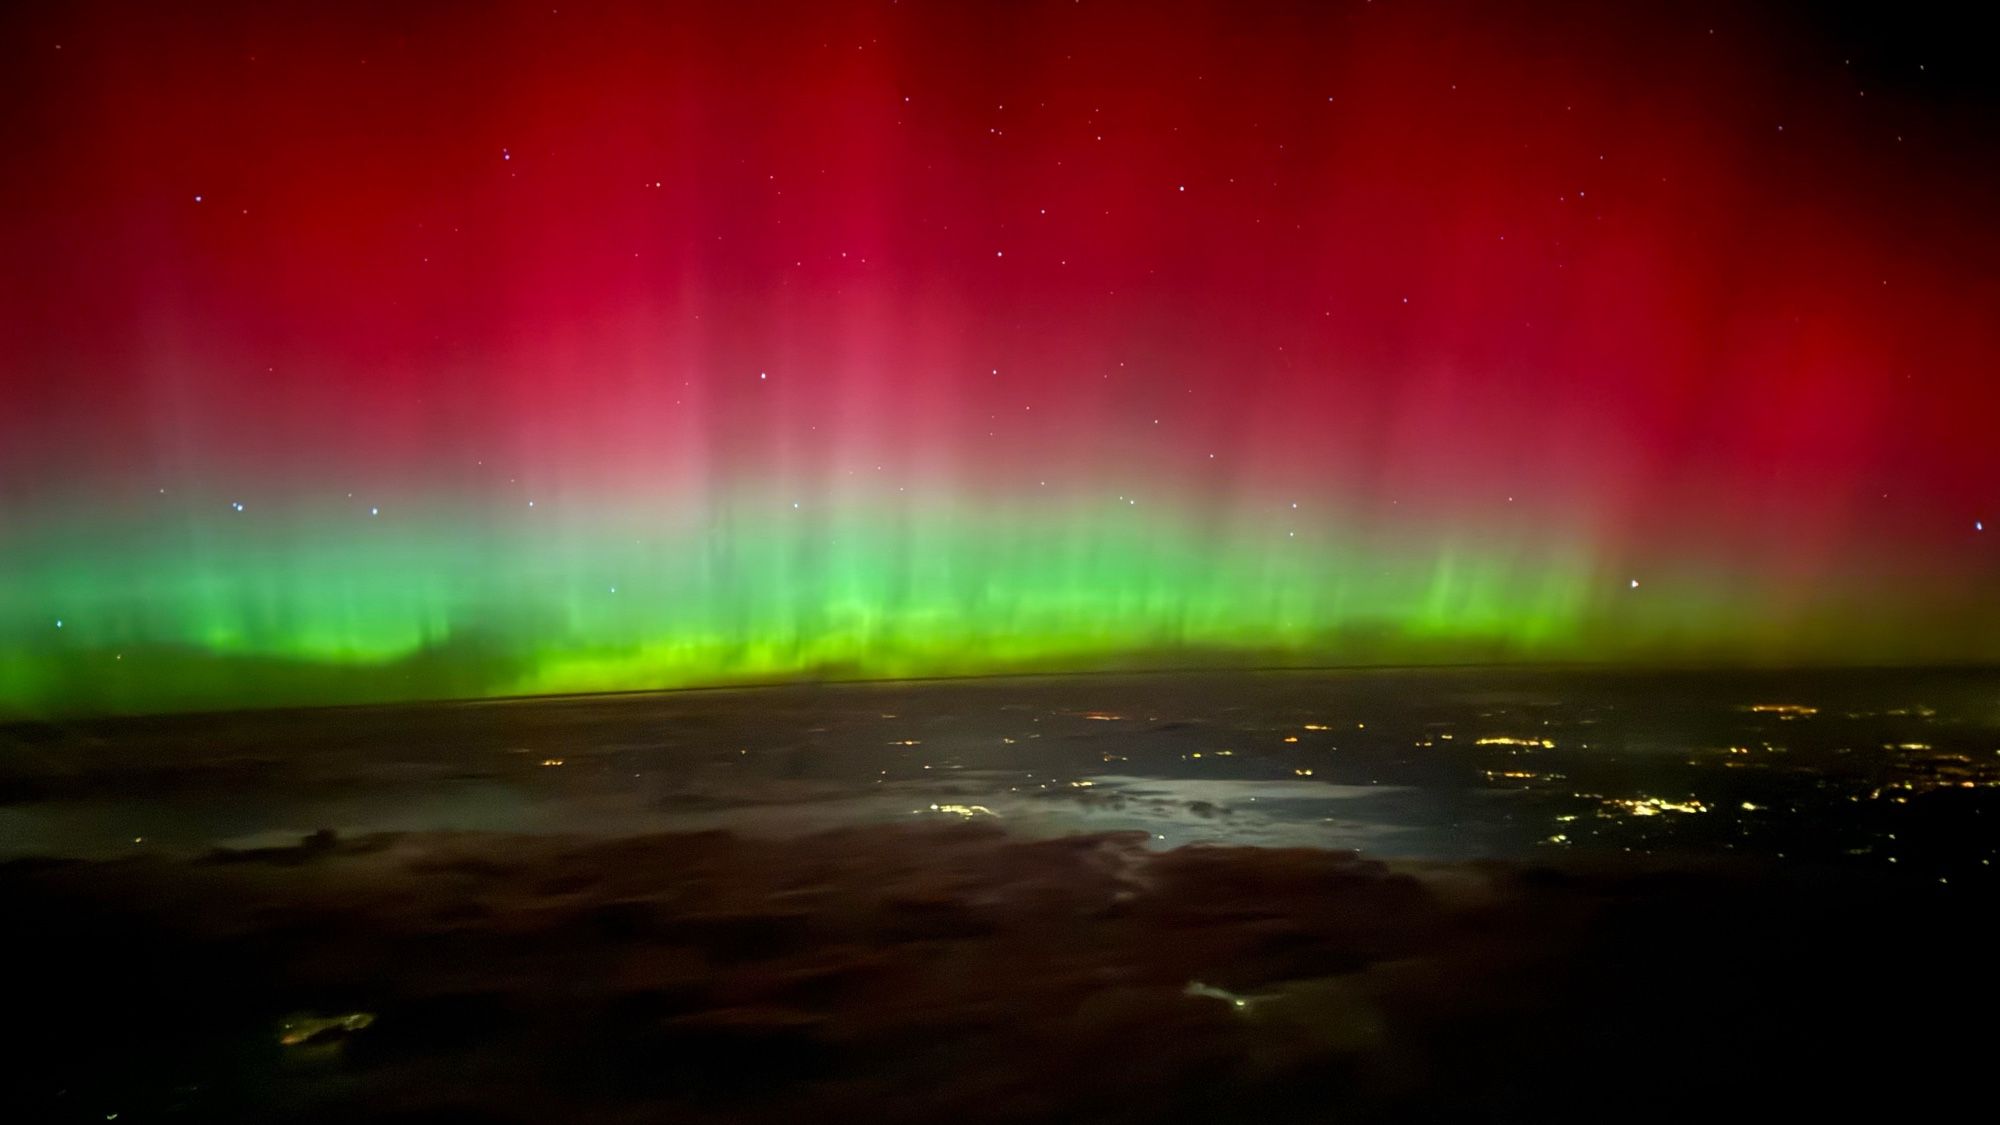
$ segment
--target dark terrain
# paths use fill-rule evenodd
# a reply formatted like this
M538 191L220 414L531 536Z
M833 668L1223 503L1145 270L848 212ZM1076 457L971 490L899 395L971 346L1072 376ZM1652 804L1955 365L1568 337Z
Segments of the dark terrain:
M11 726L0 735L0 951L15 970L1 1102L8 1120L496 1121L1683 1119L1696 1114L1888 1113L1926 1119L1976 1104L1995 1039L1991 863L1999 679L1984 673L1637 676L1455 672L993 681Z

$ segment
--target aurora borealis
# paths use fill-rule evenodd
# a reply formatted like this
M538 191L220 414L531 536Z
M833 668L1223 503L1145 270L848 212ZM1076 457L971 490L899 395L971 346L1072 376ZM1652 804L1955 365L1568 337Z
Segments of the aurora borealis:
M1912 23L1891 35L1802 6L1164 3L76 5L1 15L0 186L0 714L121 711L675 687L813 676L893 677L1163 665L1530 661L1846 663L2000 659L2000 466L1992 100L1965 37Z

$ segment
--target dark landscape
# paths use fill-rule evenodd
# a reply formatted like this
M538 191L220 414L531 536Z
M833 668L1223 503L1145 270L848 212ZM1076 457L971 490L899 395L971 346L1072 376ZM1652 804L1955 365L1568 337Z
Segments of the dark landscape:
M1467 670L1104 677L818 687L6 727L5 956L17 969L8 1100L24 1120L355 1120L1110 1120L1680 1119L1701 1113L1938 1112L1977 1089L1995 988L1990 949L2000 770L2000 696L1987 672L1624 673Z

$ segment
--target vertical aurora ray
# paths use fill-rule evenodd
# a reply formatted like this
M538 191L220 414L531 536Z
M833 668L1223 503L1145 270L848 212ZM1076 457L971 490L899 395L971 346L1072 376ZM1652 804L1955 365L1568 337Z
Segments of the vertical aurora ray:
M1841 62L1776 19L1598 12L1508 24L1468 6L963 6L921 11L859 3L747 12L507 8L493 19L361 4L303 19L221 4L186 22L142 7L8 16L10 175L0 182L5 413L0 415L0 713L126 710L661 687L819 676L906 676L1173 664L1513 660L1957 661L2000 657L1993 543L1994 249L1980 118L1893 56Z

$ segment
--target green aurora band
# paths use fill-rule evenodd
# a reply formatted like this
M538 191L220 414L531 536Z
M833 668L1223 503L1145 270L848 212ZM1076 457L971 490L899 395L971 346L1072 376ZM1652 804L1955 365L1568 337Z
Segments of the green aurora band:
M11 545L0 573L0 713L52 715L659 689L819 678L860 679L1197 666L1286 666L1504 661L1841 662L1930 658L1991 656L1986 633L1908 597L1891 606L1857 593L1803 600L1682 566L1633 584L1596 561L1580 539L1558 546L1490 533L1403 547L1377 533L1341 538L1336 528L1175 518L1126 503L1071 503L1056 509L994 503L976 515L951 504L813 512L764 498L727 505L701 528L644 529L619 505L453 526L448 505L360 519L304 511L277 522L252 509L199 520L135 520L107 529L49 529ZM1912 645L1911 621L1929 618L1938 626Z

